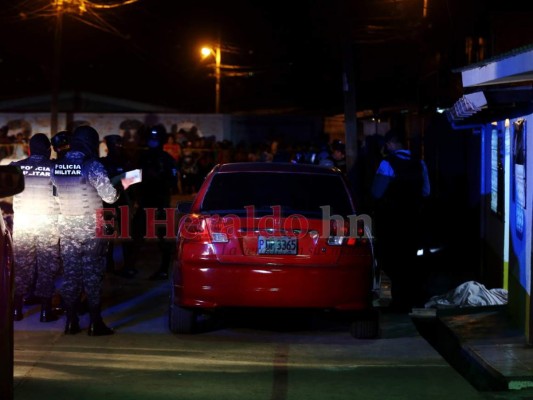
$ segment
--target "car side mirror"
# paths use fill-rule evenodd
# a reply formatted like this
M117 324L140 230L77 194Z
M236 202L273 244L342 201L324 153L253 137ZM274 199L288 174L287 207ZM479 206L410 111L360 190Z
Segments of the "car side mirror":
M0 167L0 198L12 196L19 193L23 191L25 187L24 180L24 176L20 167L12 165L5 165Z

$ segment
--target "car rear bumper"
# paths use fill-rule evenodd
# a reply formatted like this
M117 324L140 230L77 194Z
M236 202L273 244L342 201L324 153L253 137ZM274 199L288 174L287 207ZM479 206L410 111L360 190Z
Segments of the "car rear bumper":
M371 296L372 282L370 257L362 257L358 265L336 266L274 266L210 264L205 262L190 262L177 265L173 277L173 288L177 305L184 307L192 307L210 309L225 307L261 307L284 308L312 308L346 310L365 310L371 307Z

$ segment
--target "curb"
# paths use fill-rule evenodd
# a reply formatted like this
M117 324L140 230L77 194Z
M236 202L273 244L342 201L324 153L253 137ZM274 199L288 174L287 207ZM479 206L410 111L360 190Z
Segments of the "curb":
M503 391L509 389L508 379L504 376L474 350L472 346L461 339L441 318L442 316L465 315L467 314L499 310L500 306L495 307L497 308L489 307L477 308L473 310L471 308L438 310L421 312L415 309L410 315L415 326L421 335L449 364L478 390L483 391Z

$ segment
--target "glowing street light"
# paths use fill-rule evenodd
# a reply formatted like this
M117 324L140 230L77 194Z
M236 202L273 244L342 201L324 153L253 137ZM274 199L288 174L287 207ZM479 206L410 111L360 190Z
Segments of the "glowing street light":
M215 112L218 113L220 112L220 91L221 69L221 53L220 46L216 46L214 49L211 47L203 47L201 50L202 57L205 58L211 55L215 57L215 76L216 82L215 93L216 97L215 102Z

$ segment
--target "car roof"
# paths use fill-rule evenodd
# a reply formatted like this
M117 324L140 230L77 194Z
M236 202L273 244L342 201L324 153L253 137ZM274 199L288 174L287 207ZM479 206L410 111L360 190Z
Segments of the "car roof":
M248 172L276 172L295 173L326 174L337 175L341 172L337 168L308 164L300 164L285 162L240 162L234 163L220 164L215 167L214 172L221 173Z

